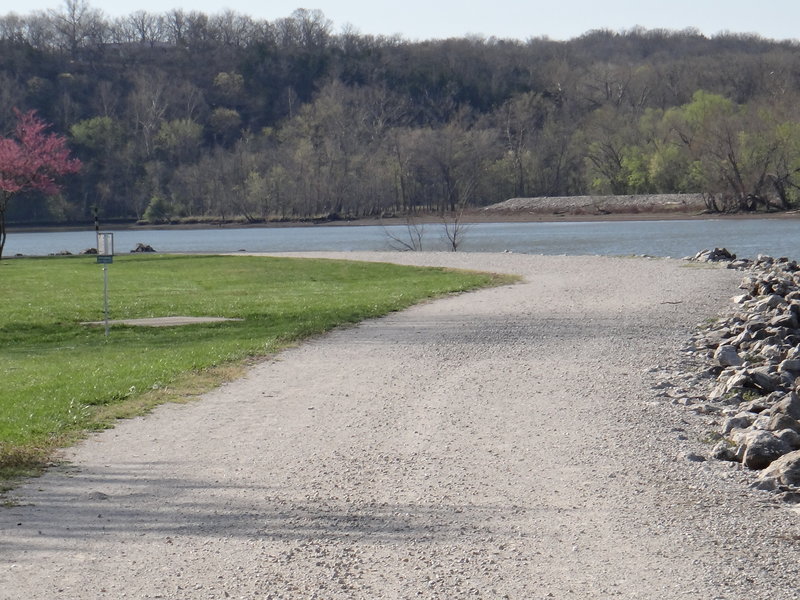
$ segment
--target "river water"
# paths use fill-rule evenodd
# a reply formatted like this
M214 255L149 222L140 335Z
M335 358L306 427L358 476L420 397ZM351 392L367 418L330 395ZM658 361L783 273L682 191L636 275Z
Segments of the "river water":
M729 219L528 223L489 223L469 224L459 250L496 252L507 251L536 254L593 255L645 255L667 257L681 257L693 254L705 248L724 247L741 257L754 257L759 253L800 259L800 219ZM115 253L127 253L139 243L149 244L158 252L216 253L245 250L252 252L388 250L395 246L387 232L400 239L409 239L404 226L320 226L261 228L228 228L169 230L126 229L114 232ZM3 256L40 256L66 251L76 254L95 245L94 228L84 231L10 232ZM447 250L442 224L424 225L423 250Z

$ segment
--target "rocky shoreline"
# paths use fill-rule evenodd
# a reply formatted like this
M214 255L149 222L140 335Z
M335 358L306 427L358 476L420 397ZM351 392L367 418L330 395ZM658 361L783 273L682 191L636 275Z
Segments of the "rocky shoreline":
M545 214L553 214L571 216L608 215L625 214L629 215L666 214L696 214L706 211L707 207L702 194L643 194L635 195L600 196L596 195L561 197L514 198L482 208L482 213L490 215L514 213Z
M716 442L707 458L738 463L741 469L752 471L752 487L774 492L787 502L800 503L800 351L800 267L795 260L759 255L755 260L737 259L725 249L703 250L687 260L698 262L727 262L728 268L743 270L744 277L740 287L744 293L733 298L734 309L710 325L701 328L693 337L687 349L683 367L692 370L676 379L674 374L662 373L655 386L661 396L686 407L694 413L708 417L717 430L709 441ZM688 460L705 461L707 456L691 455Z

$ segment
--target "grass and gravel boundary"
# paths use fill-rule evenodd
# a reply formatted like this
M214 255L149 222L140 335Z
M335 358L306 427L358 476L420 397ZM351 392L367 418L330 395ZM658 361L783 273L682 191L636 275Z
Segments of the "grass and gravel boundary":
M0 368L3 383L0 389L0 482L41 469L52 459L54 450L73 443L90 431L111 426L116 419L142 414L161 403L187 400L241 375L248 364L304 339L344 325L393 312L430 298L508 282L510 277L472 272L338 261L238 256L120 256L110 269L110 292L112 316L138 318L174 315L223 316L242 320L162 328L114 326L106 339L103 327L88 327L82 323L102 319L102 275L93 257L75 257L11 260L2 262L5 302L0 314Z

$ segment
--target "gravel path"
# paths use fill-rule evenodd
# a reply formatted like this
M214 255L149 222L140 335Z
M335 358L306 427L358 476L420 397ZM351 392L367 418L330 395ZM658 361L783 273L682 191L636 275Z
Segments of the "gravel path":
M796 565L800 541L798 514L746 486L748 476L726 463L688 461L686 452L709 452L701 439L711 425L656 398L649 369L674 363L693 326L725 307L741 276L725 269L695 268L667 259L458 254L356 254L351 258L474 268L523 274L526 283L446 298L321 337L256 366L248 375L190 404L164 406L148 417L129 420L69 451L70 466L53 470L15 492L19 505L0 509L0 598L25 600L133 598L214 599L576 598L777 600L799 598Z

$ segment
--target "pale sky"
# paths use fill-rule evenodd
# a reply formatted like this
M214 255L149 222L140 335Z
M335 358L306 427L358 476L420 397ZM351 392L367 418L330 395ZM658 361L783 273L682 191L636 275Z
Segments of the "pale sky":
M772 39L800 39L800 0L668 0L656 2L645 0L488 0L204 0L89 0L90 6L102 10L108 17L125 16L139 10L161 14L174 7L212 14L228 9L259 19L273 20L288 16L297 8L320 9L334 24L334 32L340 32L346 24L363 34L386 35L399 34L410 40L457 37L473 34L488 37L525 39L542 36L558 40L569 39L593 29L625 30L637 26L678 30L693 27L710 36L720 32L753 33ZM24 15L36 10L60 9L64 6L62 0L0 0L0 15L12 12Z

